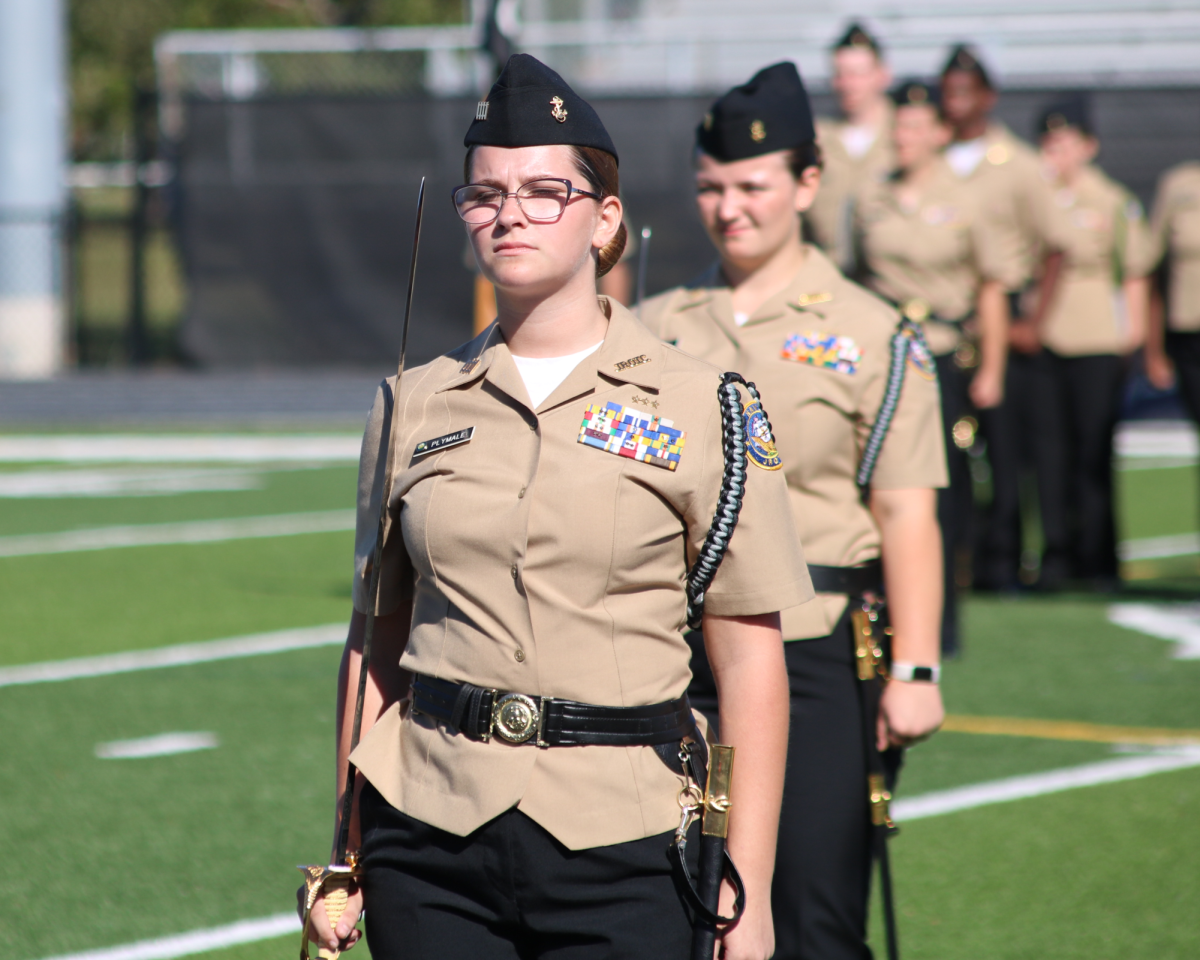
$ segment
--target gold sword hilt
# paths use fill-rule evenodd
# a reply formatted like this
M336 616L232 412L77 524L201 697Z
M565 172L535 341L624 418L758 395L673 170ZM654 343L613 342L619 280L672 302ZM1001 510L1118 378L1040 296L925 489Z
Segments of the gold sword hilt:
M297 868L304 874L305 893L300 960L313 960L309 951L312 911L318 899L322 896L327 919L331 928L335 928L346 910L351 882L360 876L357 853L349 853L346 865L302 865ZM343 950L330 950L326 947L318 946L317 960L337 960Z

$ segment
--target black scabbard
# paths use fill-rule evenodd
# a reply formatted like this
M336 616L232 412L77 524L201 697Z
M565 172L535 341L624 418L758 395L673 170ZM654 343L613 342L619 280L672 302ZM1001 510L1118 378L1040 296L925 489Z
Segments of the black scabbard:
M701 834L699 846L697 889L701 902L714 914L718 913L721 882L724 868L725 838ZM697 916L693 931L691 960L713 960L717 930L716 924Z

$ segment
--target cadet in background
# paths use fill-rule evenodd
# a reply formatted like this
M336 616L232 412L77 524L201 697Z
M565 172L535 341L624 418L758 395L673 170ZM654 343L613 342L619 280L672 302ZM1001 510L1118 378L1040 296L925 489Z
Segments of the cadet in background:
M867 187L859 197L856 229L866 285L898 306L909 319L924 323L926 336L937 366L950 484L937 495L944 550L944 605L941 628L942 654L952 654L960 648L956 575L962 563L963 544L969 541L973 502L972 482L965 451L971 439L966 419L996 407L1003 399L1008 330L1008 288L1017 281L1011 247L997 230L980 193L959 179L941 154L951 134L939 111L937 89L921 82L907 82L892 93L896 108L893 138L898 167L884 182Z
M804 223L811 237L845 274L854 273L854 251L852 239L853 200L862 187L885 176L894 166L891 144L892 105L886 93L893 79L877 39L858 23L852 23L832 48L832 85L842 114L840 118L818 118L816 122L817 142L822 154L823 164L821 189L804 217Z
M1046 454L1035 446L1037 410L1030 404L1032 371L1027 352L1020 352L1030 338L1019 339L1024 329L1033 326L1026 312L1034 305L1027 294L1032 282L1054 282L1059 261L1050 258L1047 220L1050 204L1049 192L1036 151L991 116L999 95L993 79L978 56L966 44L953 47L941 74L942 112L953 133L944 157L952 170L985 208L997 241L1002 242L1016 268L1008 287L1015 352L1007 364L1005 398L1001 404L976 411L963 421L957 435L964 447L974 446L974 426L978 426L986 443L987 462L991 473L992 501L979 521L977 533L969 538L965 527L957 549L962 559L961 580L986 589L1011 590L1020 584L1022 553L1020 479L1023 463L1042 463ZM971 503L959 506L962 511L974 511Z
M1037 406L1044 447L1053 456L1042 468L1041 512L1048 543L1064 543L1063 555L1046 554L1041 579L1050 588L1069 578L1087 580L1094 588L1111 589L1118 583L1112 464L1113 441L1129 357L1144 342L1147 324L1149 281L1156 256L1140 203L1127 189L1104 174L1093 162L1099 150L1087 98L1077 94L1050 105L1039 118L1042 157L1053 174L1052 229L1055 244L1064 252L1060 278L1043 309L1036 334L1045 359L1038 366L1033 401Z
M941 547L935 512L935 490L947 481L934 366L917 328L905 324L889 305L844 277L819 248L801 241L800 219L820 187L821 174L808 98L794 64L780 62L714 102L697 132L695 156L698 213L720 258L693 282L646 301L641 312L649 328L682 349L757 382L772 419L780 460L768 463L787 477L792 519L802 541L819 600L783 611L782 620L791 692L791 732L773 892L777 960L859 960L871 954L865 942L871 855L878 836L870 818L881 809L868 788L868 774L899 767L900 749L928 737L942 722L937 626L941 610ZM885 594L893 632L891 670L877 716L865 721L862 701L874 679L858 680L851 615L877 609ZM718 686L706 665L704 638L692 633L694 679L689 692L696 704L711 711ZM885 407L898 334L903 384Z
M1160 179L1150 221L1157 269L1155 273L1144 358L1148 377L1157 388L1166 389L1176 382L1186 410L1194 421L1200 425L1200 162L1191 161L1168 170Z

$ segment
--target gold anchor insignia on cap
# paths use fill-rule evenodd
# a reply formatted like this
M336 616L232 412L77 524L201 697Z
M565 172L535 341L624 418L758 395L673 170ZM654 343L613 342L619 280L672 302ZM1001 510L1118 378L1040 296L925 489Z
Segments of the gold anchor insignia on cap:
M485 100L477 103L475 118L477 120L483 121L487 120L490 105L489 101Z
M564 102L562 98L556 96L551 99L550 103L552 106L551 116L559 123L565 122L568 116L568 112L564 107Z
M760 142L766 138L767 134L765 126L761 120L754 120L750 125L750 138L756 142Z

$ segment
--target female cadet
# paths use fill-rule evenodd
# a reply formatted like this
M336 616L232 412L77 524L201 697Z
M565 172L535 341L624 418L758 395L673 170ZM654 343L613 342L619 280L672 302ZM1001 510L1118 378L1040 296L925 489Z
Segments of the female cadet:
M792 63L770 66L714 103L697 133L696 178L698 212L721 259L694 283L645 302L643 318L666 341L756 381L773 413L794 524L803 542L820 600L782 613L785 648L791 694L791 734L773 894L777 958L864 958L872 837L867 772L878 765L878 750L910 744L931 734L943 719L938 679L938 619L941 602L940 545L933 492L946 478L933 366L916 330L897 331L898 315L884 303L844 278L824 254L801 241L799 213L811 204L821 177L808 98ZM877 729L865 724L850 621L851 608L875 611L885 583L894 631L892 677L884 691ZM704 646L694 647L694 702L719 688L723 703L730 693L703 670ZM894 354L908 371L886 414L879 416Z
M1116 585L1118 573L1113 505L1112 452L1127 358L1145 338L1149 285L1147 277L1153 266L1153 248L1139 202L1091 163L1100 148L1091 125L1087 100L1073 96L1047 108L1040 119L1042 156L1053 176L1052 222L1056 246L1063 251L1062 268L1037 329L1032 332L1046 359L1036 384L1045 447L1058 455L1043 468L1041 514L1063 531L1052 538L1064 544L1065 556L1046 555L1040 582L1050 587L1071 575L1104 590Z
M898 167L891 177L866 189L859 199L857 230L866 285L900 307L906 317L922 322L937 366L950 485L938 494L938 518L943 535L944 610L942 618L942 651L949 655L959 650L956 573L969 555L973 506L971 477L965 452L974 442L975 421L965 419L970 409L991 409L1002 401L1007 347L1008 312L1006 290L1017 286L1017 266L989 226L980 207L978 194L961 182L940 154L951 134L939 114L935 87L908 81L892 94L897 108L893 135Z
M339 770L346 759L349 704L357 679L385 445L393 410L401 416L364 725L370 728L351 759L365 778L351 837L361 836L362 879L334 933L319 902L313 913L324 944L347 938L363 905L372 956L392 960L563 957L685 957L691 933L663 852L680 818L679 740L696 726L686 700L689 648L683 640L685 557L695 558L710 528L724 469L718 370L660 342L623 307L596 294L596 277L621 256L616 150L594 110L552 71L528 55L512 57L467 131L466 180L453 196L481 269L497 291L498 321L468 344L404 375L396 405L385 382L367 422L360 472L354 613L339 682ZM737 528L705 599L703 622L722 689L722 735L737 751L729 848L746 882L747 912L724 937L725 957L762 959L772 954L770 883L786 746L786 684L778 612L813 595L798 539L773 521L788 505L782 475L750 466Z

